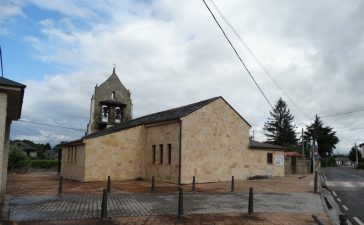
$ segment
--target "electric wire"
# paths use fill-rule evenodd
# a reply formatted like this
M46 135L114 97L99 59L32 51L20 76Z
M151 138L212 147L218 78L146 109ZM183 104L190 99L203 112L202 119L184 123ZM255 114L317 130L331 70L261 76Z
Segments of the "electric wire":
M23 120L20 119L16 121L21 122L35 124L45 126L54 127L66 129L81 131L86 131L86 130L78 128L75 128L63 126L51 124L37 122L33 121Z
M258 58L251 48L248 45L243 39L233 26L214 2L213 0L209 0L214 7L218 13L222 18L225 22L230 28L237 37L238 39L245 47L251 55L253 58L262 69L266 75L270 78L279 90L288 98L299 111L307 117L309 118L310 116L302 110L302 108L295 103L295 102L287 93L278 83L273 77L266 67L263 64Z
M271 107L272 108L274 108L272 104L270 102L266 95L265 95L263 91L256 81L247 67L238 53L234 46L230 40L227 36L225 32L218 21L217 20L215 16L205 1L206 0L202 0L204 3L206 7L212 16L214 20L222 32L224 36L232 48L234 52L238 58L239 60L242 64L255 84L256 86L264 97L268 103Z

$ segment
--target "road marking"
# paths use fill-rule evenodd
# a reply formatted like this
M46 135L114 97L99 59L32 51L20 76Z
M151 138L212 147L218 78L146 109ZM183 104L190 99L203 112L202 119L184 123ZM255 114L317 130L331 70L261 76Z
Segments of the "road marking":
M338 200L336 201L341 202L341 199L339 198L336 199Z
M356 217L353 217L354 220L360 225L364 225L364 224L361 220Z
M333 196L337 197L337 195L335 191L332 191Z
M326 182L326 184L328 187L340 187L353 188L364 187L364 182L345 182L334 181L330 181Z
M349 209L346 205L342 205L342 206L347 212Z

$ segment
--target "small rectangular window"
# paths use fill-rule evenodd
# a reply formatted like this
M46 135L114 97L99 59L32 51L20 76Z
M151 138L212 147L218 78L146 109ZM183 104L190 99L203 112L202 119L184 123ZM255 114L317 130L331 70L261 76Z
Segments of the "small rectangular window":
M273 154L271 153L267 153L267 162L268 164L272 164L273 162Z
M152 161L154 165L156 162L156 145L152 145Z
M168 164L171 164L172 158L171 153L172 155L172 149L171 144L168 144Z
M67 154L67 162L70 163L71 149L72 148L68 147Z
M163 144L158 145L160 146L160 164L163 164Z
M74 163L77 164L77 146L75 146L74 152L75 150L74 157Z

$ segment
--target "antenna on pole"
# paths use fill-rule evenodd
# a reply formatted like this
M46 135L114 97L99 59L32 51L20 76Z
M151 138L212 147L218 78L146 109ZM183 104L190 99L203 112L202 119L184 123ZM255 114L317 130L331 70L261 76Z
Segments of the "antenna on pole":
M1 74L3 78L3 67L2 56L1 45L0 48L0 54L1 68Z

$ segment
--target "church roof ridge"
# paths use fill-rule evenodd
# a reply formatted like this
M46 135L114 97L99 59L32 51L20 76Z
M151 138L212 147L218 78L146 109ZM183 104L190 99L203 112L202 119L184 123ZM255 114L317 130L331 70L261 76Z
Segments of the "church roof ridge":
M212 102L223 97L219 96L186 105L170 109L154 113L137 118L130 120L103 130L92 133L85 136L84 139L88 139L91 138L101 136L137 126L144 124L148 124L169 121L181 118L188 115L195 111Z

